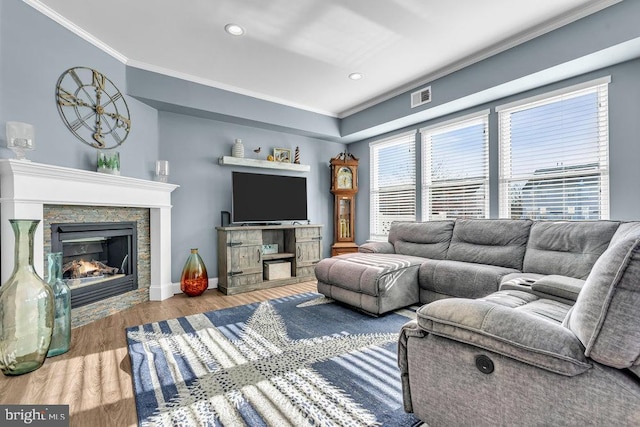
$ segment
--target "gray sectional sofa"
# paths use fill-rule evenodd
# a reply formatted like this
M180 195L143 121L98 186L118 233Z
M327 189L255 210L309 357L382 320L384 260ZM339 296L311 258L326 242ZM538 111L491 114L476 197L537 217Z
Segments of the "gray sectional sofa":
M483 297L502 288L530 290L532 282L546 278L535 286L534 293L565 302L574 300L596 261L614 239L640 230L640 222L600 221L563 222L496 219L473 219L420 222L396 222L392 224L387 242L373 242L362 245L357 253L323 259L316 265L315 272L320 293L372 314L376 315L414 304L422 304L449 297L474 298ZM545 287L544 282L552 284Z
M515 220L461 220L418 223L393 223L388 242L363 244L361 252L322 260L315 269L320 293L376 315L412 304L421 304L415 319L404 326L400 334L398 360L402 377L405 409L431 425L640 425L640 222L597 221L583 222L562 222Z

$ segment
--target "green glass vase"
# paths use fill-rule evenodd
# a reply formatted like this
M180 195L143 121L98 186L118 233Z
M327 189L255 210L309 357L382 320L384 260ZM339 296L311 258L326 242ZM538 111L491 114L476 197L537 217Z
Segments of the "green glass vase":
M10 220L15 236L15 246L14 269L10 278L0 288L0 370L6 375L20 375L37 369L44 363L51 341L54 319L54 299L51 287L40 278L33 267L33 253L34 235L40 220Z
M53 357L65 353L70 349L71 335L71 292L69 287L62 279L62 251L48 254L48 278L47 282L53 291L54 299L54 324L51 342L47 357Z
M188 258L183 269L181 277L180 288L182 292L189 296L198 296L208 289L208 276L205 264L198 253L198 249L191 249L191 253Z

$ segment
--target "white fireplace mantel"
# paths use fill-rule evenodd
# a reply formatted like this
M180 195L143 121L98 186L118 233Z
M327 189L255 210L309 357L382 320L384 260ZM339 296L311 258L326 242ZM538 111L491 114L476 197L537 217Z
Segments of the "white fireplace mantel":
M42 221L44 204L150 208L151 271L150 300L163 300L173 295L171 280L171 192L180 186L171 184L81 170L12 159L0 159L0 283L4 283L12 273L14 262L14 235L8 219L36 219ZM44 261L44 242L42 225L36 231L34 246L34 268L43 277Z

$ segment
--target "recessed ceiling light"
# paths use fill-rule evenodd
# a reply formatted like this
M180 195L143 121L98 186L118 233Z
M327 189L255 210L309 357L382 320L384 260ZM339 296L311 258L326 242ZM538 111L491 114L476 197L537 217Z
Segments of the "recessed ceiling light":
M359 80L363 78L363 75L360 73L356 72L354 73L350 73L348 77L352 80Z
M236 36L240 36L244 34L245 32L244 28L239 25L230 23L225 26L225 31L230 34Z

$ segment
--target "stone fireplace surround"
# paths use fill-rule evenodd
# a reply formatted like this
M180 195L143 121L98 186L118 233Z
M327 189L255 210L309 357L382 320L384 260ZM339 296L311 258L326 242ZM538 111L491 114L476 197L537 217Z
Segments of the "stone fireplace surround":
M149 289L149 299L158 301L171 297L173 293L171 278L171 193L178 185L112 175L32 162L9 159L0 159L0 244L2 248L0 258L0 283L5 283L13 271L14 259L14 234L8 220L13 218L26 219L38 219L43 222L45 205L61 205L131 207L148 208L150 216L150 251L151 281ZM44 237L42 224L36 231L34 246L34 267L40 276L44 278Z
M141 303L149 300L150 272L150 210L146 208L101 206L53 205L45 204L44 209L43 231L44 237L44 254L51 252L53 231L51 224L115 224L123 222L130 225L135 224L136 232L136 288L116 295L109 295L109 290L103 290L99 294L92 293L88 298L97 298L93 302L74 307L73 301L77 291L72 288L72 305L71 316L72 328L80 326L111 315ZM44 270L48 272L46 258ZM100 289L101 284L94 285Z

